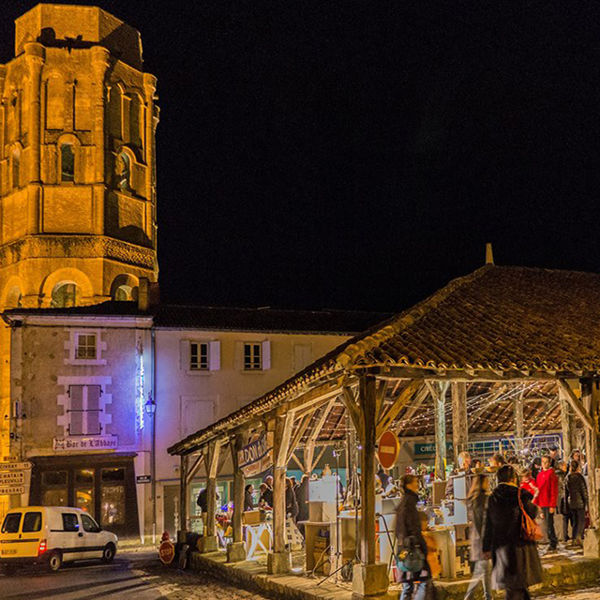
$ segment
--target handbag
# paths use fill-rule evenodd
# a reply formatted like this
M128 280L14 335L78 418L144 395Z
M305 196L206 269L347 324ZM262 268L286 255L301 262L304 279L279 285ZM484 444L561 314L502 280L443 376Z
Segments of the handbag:
M396 556L397 566L401 571L413 573L419 572L425 567L425 557L421 549L415 542L415 538L412 536L405 539L405 543L398 549Z
M524 509L521 497L521 488L518 488L518 502L521 514L521 536L524 541L535 542L541 540L543 536L541 528Z

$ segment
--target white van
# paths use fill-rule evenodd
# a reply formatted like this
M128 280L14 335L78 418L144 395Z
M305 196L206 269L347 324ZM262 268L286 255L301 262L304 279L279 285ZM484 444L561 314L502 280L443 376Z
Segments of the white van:
M78 508L64 507L42 507L31 506L10 509L4 519L0 532L0 565L7 566L31 563L44 563L53 571L58 570L64 562L97 558L107 563L112 561L116 553L118 539L115 534L103 530L88 513Z

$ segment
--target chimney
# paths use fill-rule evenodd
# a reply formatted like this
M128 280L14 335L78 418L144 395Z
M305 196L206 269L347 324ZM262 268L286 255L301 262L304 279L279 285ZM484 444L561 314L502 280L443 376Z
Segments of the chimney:
M485 252L485 264L488 265L494 265L494 261L492 243L487 242L489 243L486 243Z

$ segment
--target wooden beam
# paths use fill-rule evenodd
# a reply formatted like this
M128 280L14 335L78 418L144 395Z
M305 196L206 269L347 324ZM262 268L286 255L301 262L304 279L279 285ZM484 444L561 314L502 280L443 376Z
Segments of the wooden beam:
M298 467L303 473L306 472L305 469L304 465L302 464L294 452L291 455L291 460L293 460L296 464Z
M278 416L275 421L273 444L274 463L273 486L273 553L281 553L285 552L285 518L286 514L285 491L285 481L288 449L293 425L294 417L293 413L289 412Z
M187 476L188 462L188 457L184 455L180 455L180 501L179 505L180 525L179 523L180 529L178 535L178 541L185 541L186 534L188 526L188 480Z
M467 450L468 438L467 400L467 391L465 382L452 382L451 387L452 409L453 444L454 454L454 466L458 467L458 455L462 452Z
M388 381L382 379L377 381L376 396L376 416L377 422L381 418L381 414L384 406L384 401L388 386Z
M364 434L363 433L364 426L360 407L355 393L351 387L345 385L343 388L343 398L344 404L350 416L352 422L357 432L358 437L362 438Z
M516 397L514 403L514 433L517 447L516 449L518 453L524 450L523 446L524 430L524 392L522 389Z
M296 428L290 441L287 455L286 466L295 450L307 429L309 424L313 417L314 411L304 415Z
M565 390L559 386L558 393L561 415L561 428L563 443L563 456L565 461L568 462L571 454L576 445L574 443L575 425L572 412Z
M594 428L594 423L589 413L582 402L575 394L567 380L563 379L558 379L558 384L565 394L565 398L573 409L575 413L583 423L586 428L593 430Z
M206 490L207 500L207 514L205 530L205 536L214 536L216 533L216 523L215 518L217 505L216 498L216 479L218 468L221 445L221 440L214 440L209 446L206 456L207 478Z
M600 464L598 437L598 420L599 402L598 383L590 379L583 379L580 381L581 389L581 402L593 424L593 427L587 427L585 433L587 466L588 470L589 505L590 519L592 528L597 529L600 523L599 491L596 471Z
M242 526L244 507L244 496L245 476L239 465L239 453L243 448L247 442L247 432L244 430L238 430L230 442L230 448L233 470L233 502L234 506L232 522L233 536L233 542L238 543L243 541L243 530Z
M188 471L186 478L188 485L192 481L198 471L203 463L204 456L201 452L192 464ZM188 454L188 465L189 463L189 459L193 456Z
M408 385L388 408L383 415L382 414L378 420L377 427L377 439L387 430L403 408L409 404L419 389L423 387L422 381L411 381Z
M434 421L436 453L435 458L435 477L440 480L446 480L446 429L445 412L446 394L449 386L449 382L431 382L427 381L426 384L429 389L433 399L434 407Z

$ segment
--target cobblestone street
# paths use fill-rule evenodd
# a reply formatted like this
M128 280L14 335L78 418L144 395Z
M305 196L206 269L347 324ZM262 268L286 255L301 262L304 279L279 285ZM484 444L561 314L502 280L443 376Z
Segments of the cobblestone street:
M549 595L537 596L537 600L600 600L600 587L596 587L585 590L566 592L557 592Z

